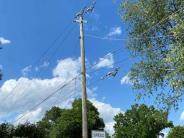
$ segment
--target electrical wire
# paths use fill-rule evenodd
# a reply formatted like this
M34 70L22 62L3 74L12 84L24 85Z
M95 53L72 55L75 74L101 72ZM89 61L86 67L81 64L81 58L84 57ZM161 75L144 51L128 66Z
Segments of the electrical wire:
M62 96L62 99L63 99L64 96L64 99L68 99L65 97L69 96L67 97L72 96L74 96L74 98L76 93L77 95L76 96L78 95L77 91L79 90L76 88L76 86L71 90L69 91L71 92L70 95L67 95L66 94L68 94L68 92L66 93L65 94L65 95L60 95ZM56 105L57 104L59 100L62 100L60 98L57 98L57 99L54 103L53 105ZM76 81L76 79L74 80ZM75 82L75 83L76 83L77 82Z
M49 95L39 103L32 107L30 110L33 110L39 106L50 98L54 95L59 91L66 87L68 84L76 79L76 77L72 79L68 82L64 84L58 89ZM169 16L163 20L162 20L153 26L145 32L144 31L141 35L145 34L146 32L151 30L153 27L158 25L171 16L175 13L177 12L175 12ZM16 122L25 116L25 114L21 116L17 119L16 118ZM109 39L108 37L108 40L118 40L118 41L121 39ZM62 42L63 44L63 41L68 37L65 37ZM103 39L107 39L105 38L104 38ZM103 38L99 38L101 39ZM57 52L57 49L56 50Z
M118 41L123 40L127 40L125 39L117 39L105 37L101 37L89 35L87 35L85 36L92 37L100 39L109 40L114 40ZM177 12L178 12L182 9L184 8L182 8L178 10L173 13L166 18L165 18L153 26L145 32L140 35L142 35L146 33L146 32L150 30L154 27L158 25L163 22L163 21L167 19L171 16ZM50 47L49 46L39 59L36 63L40 61L41 59L41 57L45 56L45 54L52 48ZM64 40L69 36L70 32L69 31L62 41L62 45L64 41ZM60 38L60 34L54 41L53 44ZM58 50L58 48L56 48L54 53L53 56ZM4 98L3 101L5 100L10 96L8 96ZM135 37L137 38L133 38L136 39L141 39L139 37ZM16 85L14 89L12 91L15 89L16 89L17 85Z
M41 58L41 57L45 56L48 52L54 45L58 39L62 36L63 37L63 38L61 42L62 45L64 42L68 37L71 32L74 28L73 26L68 32L60 34L53 42L50 46L49 44L49 46L43 53L40 57L34 64L35 65L40 62ZM10 93L9 91L9 93L6 97L1 100L4 101L8 98L10 97L8 96L12 95L12 92L16 90L18 87L19 83L17 83L13 89L12 89ZM67 31L69 26L71 25L67 25L66 29L67 27L67 29L64 30ZM66 34L67 34L67 38L66 35L64 38L63 36ZM48 59L48 60L52 58L52 56ZM56 48L55 52L57 50ZM38 77L38 74L37 75Z
M41 105L44 102L48 99L53 96L53 95L56 94L58 91L65 87L65 86L67 86L68 83L64 84L62 87L59 88L58 90L55 91L56 91L50 94L49 96L48 96L38 104L30 109L32 110L35 109L37 106ZM150 31L154 26L156 26L161 23L172 15L173 15L173 14L176 13L176 12L172 13L170 16L167 17L167 18L165 18L156 24L146 31L146 32L143 33L141 35L145 34L148 31ZM108 40L120 40L120 39L110 39L109 37ZM22 117L18 118L18 120L21 119ZM103 39L106 39L106 38L103 38ZM57 48L56 51L57 51ZM73 81L73 78L72 81ZM64 39L65 40L65 38ZM180 9L181 10L181 9ZM177 12L178 12L178 11ZM88 35L89 36L89 35ZM97 37L96 37L97 38ZM122 39L121 39L122 40ZM76 78L75 78L76 79Z
M59 49L63 48L65 40L67 40L71 34L71 33L76 31L74 31L75 27L74 25L66 34L65 32L65 35L61 41L59 46L58 44L58 47L55 48L54 51L51 56L47 58L47 61L51 61L59 50Z
M47 61L49 61L49 62L53 59L54 55L58 52L58 48L59 48L58 46L55 50L55 51L50 58L49 57ZM64 41L62 41L61 46L62 47L65 40L69 37L69 33L70 35L72 30L73 31L74 28L72 28L67 34L67 35L66 39L63 39ZM23 98L27 96L28 94L28 93L24 95ZM40 75L44 72L42 72L39 74ZM37 78L38 76L38 75L36 76Z
M123 50L123 47L116 49L108 52L108 53L103 56L104 57L106 57L110 54L116 55L122 52L121 50ZM97 61L96 63L92 65L88 68L93 69L95 68L95 67L98 63Z
M117 41L122 41L135 40L148 39L148 38L153 39L159 38L174 37L174 35L168 35L162 36L148 37L144 36L146 37L136 37L122 38L115 38L105 37L89 34L85 35L90 38L93 38L102 40Z
M54 104L52 105L55 106L56 106L56 103L60 100L64 101L63 102L70 98L75 97L75 92L70 93L69 95L65 95L61 98L56 100ZM25 113L24 116L23 114L19 120L19 118L15 121L16 125L18 122L32 112L29 112ZM36 108L35 107L35 109L36 109Z
M49 99L57 93L59 92L57 91L60 91L68 85L73 81L75 80L78 75L77 76L71 79L71 80L64 84L59 88L50 94L45 98L42 100L37 104L30 108L29 111L31 111L35 109ZM23 114L23 115L16 119L15 122L16 122L23 118L26 114Z
M59 34L56 38L55 40L54 38L54 40L47 48L41 55L37 61L32 65L35 66L44 58L42 57L45 57L49 51L50 50L51 50L57 41L64 36L65 33L62 33L64 32L68 32L66 31L70 28L71 24L69 24L65 27L64 31L61 33L59 33Z
M52 93L44 99L38 104L32 107L30 110L33 110L46 101L51 97L57 93L59 91L68 85L70 83L67 83L62 86L57 90ZM121 47L120 49L119 49L112 51L112 53L116 53L122 49ZM118 64L122 62L125 62L123 61L127 59L122 59L124 60L119 61L116 63L114 64ZM96 84L98 82L101 81L101 79L97 79L99 80L95 81ZM22 116L17 119L18 120L19 120L25 116L25 115ZM76 77L72 79L72 81L77 79L76 78ZM90 86L93 84L95 83L91 83ZM97 70L94 71L95 73ZM91 74L92 72L92 71L90 72ZM108 55L107 53L106 55ZM95 66L94 64L93 66Z
M156 27L160 24L164 22L166 20L171 16L173 16L173 15L181 10L183 10L183 8L181 8L177 10L170 15L165 18L163 18L158 22L154 25L152 26L148 29L139 35L137 36L139 37L131 37L127 39L126 38L122 39L124 38L116 38L102 37L96 35L86 34L85 36L94 38L104 40L119 41L125 41L129 39L131 40L136 39L134 40L149 38L158 38L169 37L173 37L173 35L162 36L152 37L142 37L142 35L143 35L147 32L148 32L152 29Z
M126 60L131 58L128 57L126 58L125 58L114 63L114 65L115 65L118 66L116 65L121 66L123 62L128 61ZM88 84L88 88L89 87L93 85L96 84L104 79L100 78L102 77L99 78L92 82ZM102 69L99 69L94 71L88 72L91 73L95 73L101 70Z
M73 81L77 79L79 76L80 78L81 73L77 75L75 75L77 76L73 78L68 82L62 85L60 88L53 92L40 102L34 106L29 109L30 111L35 109L39 106L45 102L57 93L63 89L67 86ZM16 119L16 122L23 118L26 114L23 114L23 115ZM119 48L120 49L113 50L112 53L115 53L119 50L121 49Z

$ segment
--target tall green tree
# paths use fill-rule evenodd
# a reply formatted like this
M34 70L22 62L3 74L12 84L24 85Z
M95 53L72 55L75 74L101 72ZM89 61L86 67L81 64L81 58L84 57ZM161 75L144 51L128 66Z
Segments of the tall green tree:
M82 136L82 103L81 99L80 99L73 101L72 108L70 109L61 109L57 107L54 107L46 113L45 117L38 123L39 127L43 129L46 133L45 137L54 138L81 138ZM105 126L102 118L99 117L99 113L97 109L92 103L88 101L87 103L88 113L87 111L88 119L88 125L89 137L91 137L91 130L105 129L104 128Z
M184 136L184 127L182 126L177 126L172 129L171 130L169 133L167 138L183 138Z
M65 111L65 109L62 109L58 107L52 107L50 110L45 113L45 115L42 120L37 123L39 128L43 130L41 131L44 131L44 134L46 138L50 136L49 135L51 128L55 125L56 125L58 118L60 118L63 111Z
M115 135L114 133L115 138L156 138L159 134L164 128L173 127L172 122L169 122L167 119L167 113L163 112L162 110L158 110L153 107L154 106L148 107L145 105L140 105L140 106L136 104L137 105L133 105L131 109L126 111L125 113L121 113L115 116L114 121L115 119L114 131L115 129Z
M128 47L132 54L133 55L139 57L139 61L134 64L129 74L130 79L132 82L135 89L142 89L141 93L138 94L138 98L145 96L150 96L154 95L165 107L169 108L174 105L176 107L178 101L183 94L184 84L184 19L184 0L123 0L121 7L121 13L123 20L127 21L130 25L129 36L129 42Z

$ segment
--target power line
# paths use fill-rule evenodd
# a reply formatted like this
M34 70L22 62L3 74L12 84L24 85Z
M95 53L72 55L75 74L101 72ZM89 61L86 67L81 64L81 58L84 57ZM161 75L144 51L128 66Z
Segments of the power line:
M61 44L65 43L64 42L68 37L71 32L74 28L73 26L69 31L70 32L63 33L58 36L53 42L50 46L49 44L49 46L43 53L40 57L34 64L35 66L38 62L39 64L39 62L43 56L45 56L48 52L54 45L58 39L62 36L63 37L63 39L62 38ZM10 93L9 91L9 93L5 98L4 97L2 101L5 101L9 96L13 94L12 92L16 90L19 84L17 83L13 89L12 89ZM65 30L65 31L69 30L67 28L71 25L67 25L66 29ZM53 55L54 54L52 54L50 58L48 59L51 59ZM63 36L66 35L67 35L67 37L65 36L64 38ZM58 49L54 50L56 51ZM55 51L54 53L55 55ZM38 74L37 75L38 77Z
M67 86L73 81L77 79L79 76L80 78L81 73L77 75L75 75L77 76L73 78L68 82L64 84L55 91L53 92L44 99L42 101L31 108L29 109L30 111L35 109L39 106L45 102L53 96L58 92L60 91ZM27 114L23 114L22 116L17 119L16 118L16 123L18 121L26 115ZM121 49L119 48L117 49L112 51L112 53L115 53L119 50Z
M69 24L65 27L64 31L61 33L59 33L59 34L56 38L55 40L54 38L54 40L47 48L41 55L37 61L33 64L33 66L37 65L39 62L39 60L40 62L42 58L43 60L43 56L44 58L49 51L50 50L51 50L53 46L54 46L57 41L65 35L65 33L62 33L64 32L68 32L66 31L70 28L71 24Z
M126 58L125 58L114 63L114 65L121 65L121 63L126 62L124 61L128 61L126 60L131 58L128 57ZM93 71L88 72L89 74L98 72L99 71L104 68L100 68L98 69L97 69Z
M110 54L116 55L122 52L121 50L123 50L123 47L116 49L108 52L108 53L103 56L104 57L106 57ZM97 61L96 63L92 65L88 68L93 69L95 68L95 67L98 63Z
M183 10L183 8L181 8L177 10L170 15L165 18L161 18L163 19L161 20L154 25L152 26L148 29L139 35L137 36L139 37L132 37L125 39L127 38L116 38L102 37L95 35L90 34L86 34L87 37L90 37L103 40L119 41L125 41L129 39L132 40L134 39L135 40L143 39L148 38L158 38L169 37L173 37L173 35L160 36L152 37L142 37L142 35L143 35L147 32L148 32L152 29L156 27L156 26L160 24L166 20L171 16L173 16L173 15L181 10Z
M122 38L116 38L104 37L91 34L87 34L86 36L92 38L103 40L116 41L121 41L136 40L149 39L149 38L152 39L161 38L174 37L174 35L168 35L162 36L148 37L147 36L143 37L136 37Z
M55 91L53 92L45 98L40 102L34 106L29 109L30 111L35 109L43 103L49 99L59 91L66 87L68 85L73 81L75 80L77 76L71 79L71 80L64 84L59 88ZM17 119L16 118L16 122L23 118L26 114L24 114Z
M62 98L60 100L64 101L63 102L67 100L68 98L73 97L75 96L75 92L73 92L68 95L64 94L66 95L62 96ZM17 124L19 120L24 118L25 117L32 112L28 112L23 115L25 116L20 116L22 117L18 120L16 120L15 124L17 121ZM53 105L54 107L56 104L56 103L59 99L57 99ZM36 108L35 107L35 109L36 109Z
M75 77L70 81L63 85L58 89L52 93L44 99L38 104L32 107L30 110L33 110L46 101L54 95L59 91L61 90L68 85L73 81L77 79L76 78L80 76L80 74ZM126 60L130 58L125 58L125 59L115 62L114 65L121 65L119 64L125 61L128 61ZM89 86L94 85L96 83L97 83L103 79L99 79L91 83L90 84ZM122 49L120 48L117 49L110 52L112 53L116 53L120 50ZM98 71L102 68L98 68L100 69L97 69L93 71L92 71L88 73L93 73ZM18 119L19 121L22 117L21 115L20 119ZM25 116L24 114L23 117ZM106 55L108 55L107 53ZM94 64L93 66L95 66Z
M59 36L55 39L51 45L51 46L48 47L45 51L40 57L41 58L37 59L39 60L34 63L37 64L37 62L39 62L43 56L45 56L49 50L50 50L52 45L54 45L57 40L62 36L64 35L62 34L63 35L59 34ZM93 35L91 35L87 34L86 36L100 39L109 40L113 40L117 41L128 40L126 39L119 39L115 38L101 37ZM158 25L163 22L163 21L167 19L171 16L177 12L178 12L182 9L184 8L181 8L179 9L170 15L166 18L162 18L164 19L162 20L153 26L149 29L147 31L151 30L152 28ZM142 39L144 38L136 37L134 38L130 38L133 39ZM4 98L3 101L9 97L10 96L8 96ZM16 84L15 89L14 87L12 91L16 89L17 85ZM57 52L58 49L56 49L54 53ZM70 27L69 26L68 24L66 28ZM63 39L62 42L63 44L63 41L66 39ZM160 36L158 37L162 37L164 36ZM151 37L149 38L153 38L155 37ZM144 31L143 35L145 33ZM171 36L170 34L169 36Z
M33 110L46 101L51 97L57 93L59 91L65 87L71 82L75 79L76 79L76 77L74 78L70 81L67 83L63 85L58 89L49 95L39 103L31 108L30 110ZM165 19L160 21L160 22L153 26L156 26L161 23L168 18L170 17L165 18ZM126 40L124 39L114 39L108 38L108 39L109 40L114 40L118 41L121 40ZM22 116L17 119L17 121L24 117L25 115ZM151 28L146 31L150 31L153 27L151 27ZM142 35L146 33L145 31L144 33L140 34ZM102 38L105 39L107 39L107 38ZM96 38L98 38L97 35ZM99 38L101 39L103 39L101 38ZM62 42L63 44L63 41ZM57 52L57 49L56 50Z
M120 66L121 64L122 63L126 61L128 61L126 60L131 58L128 57L126 58L125 58L114 63L114 65L118 66L116 65ZM89 84L88 86L90 87L91 86L98 83L99 82L103 80L101 77L99 78L94 81L90 83ZM99 71L103 68L100 68L94 71L88 72L90 73L94 73Z
M63 46L64 41L69 37L74 28L71 28L68 33L67 33L65 38L63 39L62 40L61 46ZM52 60L54 55L58 52L58 48L59 48L58 46L55 50L54 54L52 54L50 58L47 60L50 61ZM27 96L28 94L28 93L24 95L23 98ZM41 71L40 75L42 73Z
M59 91L65 87L71 82L74 80L79 76L81 75L78 75L75 77L70 81L63 85L58 89L49 95L39 103L31 108L30 110L33 110L40 105L46 101L54 95ZM62 41L61 43L62 45L64 41L68 38L70 34L73 29L73 27L66 35ZM23 115L16 120L16 122L25 116L25 114ZM56 53L58 49L59 48L55 49L54 53ZM49 58L50 61L53 57L50 57L52 58Z
M79 94L77 93L78 89L76 87L76 86L71 90L69 91L73 93L70 93L70 95L67 95L66 94L68 94L68 92L66 93L65 94L65 95L62 95L61 96L63 99L63 96L65 100L67 96L72 96L74 94ZM56 104L56 103L61 99L57 97L58 98L54 103L55 106ZM76 82L77 78L76 80L75 78L75 84Z
M33 110L34 109L46 101L54 95L60 90L67 86L69 83L70 82L67 83L62 86L57 90L52 93L44 99L38 104L31 108L30 110ZM123 48L119 48L110 52L107 52L109 53L104 56L106 56L110 53L118 54L117 53ZM127 58L122 60L121 60L115 63L115 65L116 65L125 61ZM92 73L97 71L100 69L97 69L97 70L89 72ZM22 117L26 116L24 115L19 118L18 119L19 121ZM72 79L72 81L76 79L76 77ZM102 79L98 80L95 82L101 81L101 80ZM94 63L93 68L95 65Z
M74 24L71 29L66 33L65 34L65 35L62 40L61 39L60 45L57 46L54 50L54 51L51 56L46 59L49 61L51 61L59 50L61 48L63 48L65 40L67 40L73 31L74 31L75 27Z

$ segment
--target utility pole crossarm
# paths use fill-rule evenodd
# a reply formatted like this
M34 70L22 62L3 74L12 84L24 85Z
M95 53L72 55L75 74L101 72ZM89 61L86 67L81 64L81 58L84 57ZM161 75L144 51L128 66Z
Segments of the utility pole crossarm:
M81 11L76 14L74 18L76 19L80 18L80 16L84 17L85 14L93 12L93 11L95 7L96 3L94 0L93 3L91 5L87 7L87 6L82 9Z

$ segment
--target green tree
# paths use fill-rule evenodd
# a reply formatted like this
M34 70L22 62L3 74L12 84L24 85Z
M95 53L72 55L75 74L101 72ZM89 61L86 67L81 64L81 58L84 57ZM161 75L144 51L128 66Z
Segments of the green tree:
M14 136L16 137L20 137L22 138L22 137L26 138L24 137L29 138L44 138L44 133L37 125L28 123L24 123L26 124L21 124L16 127L15 129Z
M62 112L66 110L65 109L61 109L58 107L52 107L52 109L51 109L45 113L45 115L42 120L37 123L39 128L43 130L41 131L45 131L44 132L45 137L49 137L49 134L51 129L56 123L57 119L61 117Z
M105 132L106 136L106 138L111 138L111 137L108 132Z
M82 103L81 99L77 99L79 100L75 100L72 105L72 109L64 110L61 114L61 116L57 119L56 123L52 128L50 132L50 137L53 138L81 138L82 136ZM88 113L87 112L88 118L88 125L89 137L91 137L91 130L95 129L95 130L99 129L103 129L105 126L103 121L99 116L99 112L98 112L96 107L94 107L92 103L88 101L87 103Z
M115 123L114 127L115 131L115 135L114 133L115 138L124 138L122 137L131 138L156 138L157 136L160 132L162 130L165 128L172 127L172 122L168 122L167 117L167 113L166 113L161 110L156 110L153 106L149 107L148 107L145 105L140 105L140 106L136 104L137 105L133 105L131 109L126 111L125 113L121 113L119 114L114 117Z
M128 22L130 26L129 37L129 42L128 47L131 52L133 56L139 57L139 61L134 64L129 74L130 79L132 82L135 89L142 89L145 91L138 94L138 98L139 98L145 95L147 96L151 96L154 94L163 105L166 105L167 108L173 106L177 107L178 101L183 94L184 84L184 24L184 1L182 0L123 0L121 7L121 14L123 19Z
M169 133L167 138L183 138L184 136L184 127L182 126L177 126L173 128L172 128L170 132Z
M0 138L12 138L14 133L14 126L7 123L2 123L0 126Z

